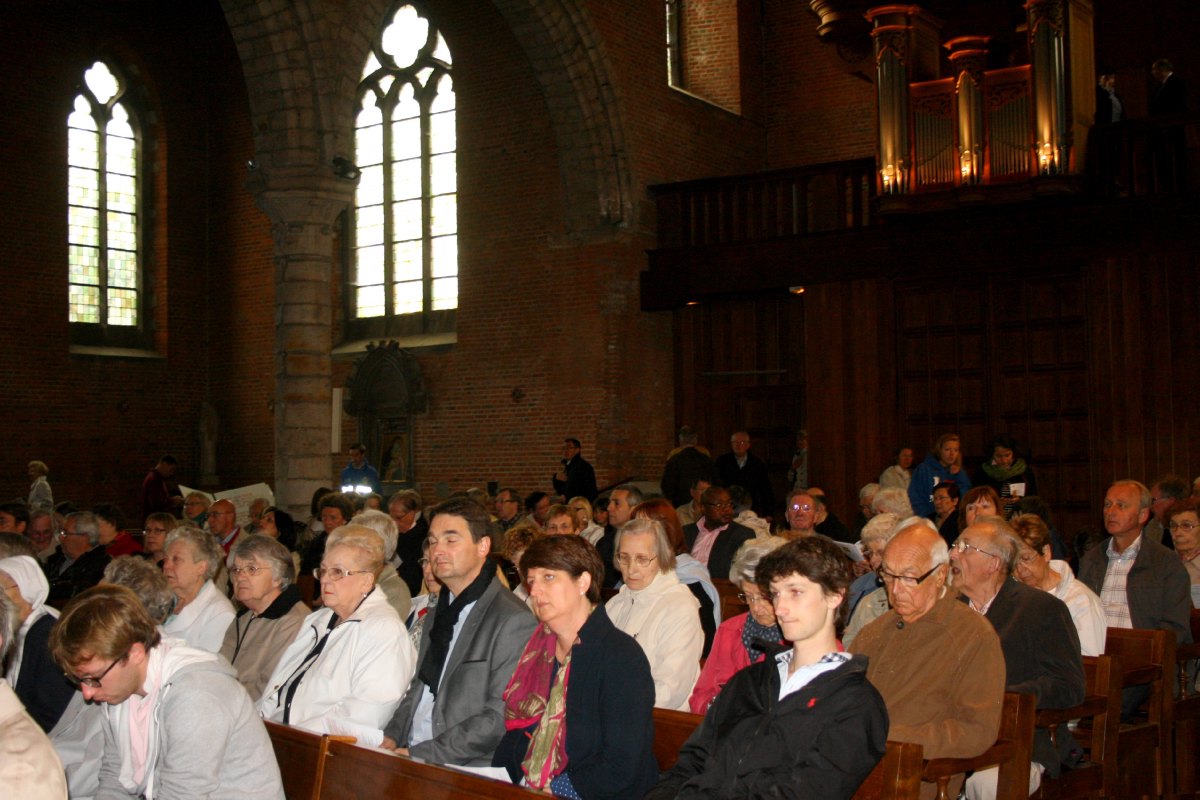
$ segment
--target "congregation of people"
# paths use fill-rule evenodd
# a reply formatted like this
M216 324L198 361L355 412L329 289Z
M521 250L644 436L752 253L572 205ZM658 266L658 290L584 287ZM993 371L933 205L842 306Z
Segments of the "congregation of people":
M1029 460L1013 437L996 435L969 471L958 435L943 434L923 458L909 446L858 492L858 518L843 523L812 479L806 431L798 431L782 503L747 431L733 431L728 452L715 458L685 426L658 483L623 483L601 493L578 440L569 437L541 489L465 489L431 504L409 487L384 497L379 474L356 443L337 487L315 492L305 520L263 500L242 512L229 500L178 489L176 459L164 455L143 479L140 529L114 504L55 503L46 463L29 463L29 497L0 504L0 796L30 798L283 798L283 780L264 721L342 737L428 763L470 768L564 798L850 797L884 755L887 740L920 743L926 758L974 757L996 741L1005 691L1031 694L1039 709L1069 709L1085 700L1084 657L1102 654L1109 628L1162 629L1189 643L1192 608L1200 606L1200 483L1168 475L1145 483L1118 475L1097 503L1104 530L1063 539ZM1076 766L1082 750L1066 725L1035 732L1029 789ZM673 767L660 774L653 750L655 708L703 715ZM995 768L957 776L950 789L972 799L997 796ZM1136 687L1124 693L1122 714L1134 715L1147 695ZM746 610L726 618L722 609L731 590Z

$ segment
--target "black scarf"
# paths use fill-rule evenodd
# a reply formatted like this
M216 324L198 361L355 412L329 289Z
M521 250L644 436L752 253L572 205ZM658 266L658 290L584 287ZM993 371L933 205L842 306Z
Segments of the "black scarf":
M454 630L462 611L465 607L478 600L489 586L495 576L495 568L490 558L485 560L479 574L465 590L448 604L438 603L429 636L429 645L418 673L420 680L428 686L432 695L436 698L440 678L449 652Z

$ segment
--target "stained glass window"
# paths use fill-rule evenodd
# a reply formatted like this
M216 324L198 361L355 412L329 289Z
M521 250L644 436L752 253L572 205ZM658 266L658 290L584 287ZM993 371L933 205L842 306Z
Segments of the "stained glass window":
M68 202L69 322L131 328L139 325L141 286L139 220L139 144L135 120L122 100L126 91L120 80L104 61L96 61L85 73L67 120Z
M355 121L356 164L362 172L355 194L349 300L350 323L378 318L385 320L411 315L413 320L425 320L458 306L456 119L451 55L445 40L415 3L400 3L389 17L364 67L359 87ZM429 330L424 322L416 330Z

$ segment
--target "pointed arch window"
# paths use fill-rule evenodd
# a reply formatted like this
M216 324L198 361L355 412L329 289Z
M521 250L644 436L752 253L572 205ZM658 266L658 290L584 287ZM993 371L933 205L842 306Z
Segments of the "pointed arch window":
M143 287L141 218L142 150L137 116L126 100L127 86L105 61L97 61L85 71L67 119L68 203L68 314L74 342L88 344L143 345L144 291Z
M456 119L451 53L443 37L415 3L399 3L381 30L366 61L358 91L355 124L356 165L362 170L354 201L347 303L347 333L353 337L453 332L458 301L458 265Z

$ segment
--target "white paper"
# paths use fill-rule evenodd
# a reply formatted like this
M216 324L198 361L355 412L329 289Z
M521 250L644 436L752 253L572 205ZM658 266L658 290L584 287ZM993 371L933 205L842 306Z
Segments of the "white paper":
M860 562L864 560L864 557L858 544L852 544L838 541L834 541L850 558L854 562Z

